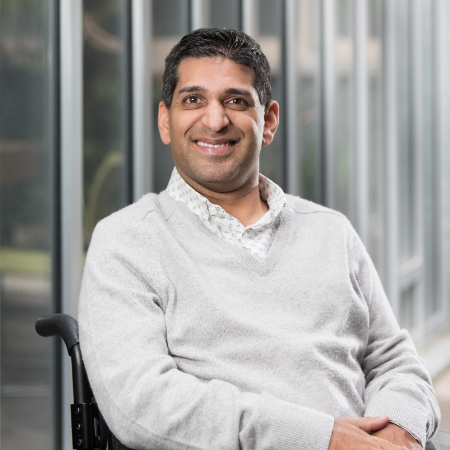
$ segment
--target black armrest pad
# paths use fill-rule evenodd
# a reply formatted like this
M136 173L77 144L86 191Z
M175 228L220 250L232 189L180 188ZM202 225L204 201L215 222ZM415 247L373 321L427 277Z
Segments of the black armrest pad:
M78 331L78 323L74 318L66 314L54 314L49 316L43 316L36 321L35 328L38 334L44 337L59 335L63 340L69 353L73 346L79 342Z

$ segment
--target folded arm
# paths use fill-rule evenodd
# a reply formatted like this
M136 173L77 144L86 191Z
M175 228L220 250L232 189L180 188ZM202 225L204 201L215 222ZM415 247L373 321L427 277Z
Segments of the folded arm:
M353 232L349 239L349 252L355 284L367 302L370 320L367 346L361 365L366 381L364 397L366 407L365 416L388 415L391 425L379 431L375 435L401 443L403 438L406 446L419 442L423 447L436 431L440 416L439 408L433 390L431 380L422 360L418 355L408 332L400 329L393 313L373 264L358 236Z

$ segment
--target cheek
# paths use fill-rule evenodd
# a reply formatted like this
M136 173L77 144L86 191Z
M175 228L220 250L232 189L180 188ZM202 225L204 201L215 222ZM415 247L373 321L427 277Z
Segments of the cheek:
M185 130L181 127L183 127L183 123L179 120L175 120L171 125L170 130L171 144L176 146L175 147L180 151L184 146L184 140Z
M189 132L194 129L197 123L199 123L199 114L194 114L194 111L187 111L183 114L178 114L172 118L171 134L175 139L178 138L179 140L184 139L189 139Z
M252 133L254 136L255 141L259 144L262 142L263 134L263 122L260 123L256 122L255 122L253 126Z
M258 140L259 141L261 141L263 136L265 122L264 119L264 115L261 113L259 113L254 123L254 133Z
M264 124L264 120L257 117L247 117L244 119L241 117L233 118L235 117L230 117L231 121L235 124L236 127L241 129L245 134L248 140L252 140L259 141L262 139Z
M174 139L179 133L180 135L180 130L181 122L178 118L176 118L172 120L171 125L171 135Z

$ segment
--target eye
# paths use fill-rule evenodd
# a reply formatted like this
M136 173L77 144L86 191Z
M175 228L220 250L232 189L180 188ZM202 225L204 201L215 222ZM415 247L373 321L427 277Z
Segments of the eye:
M200 103L200 99L196 96L192 95L185 98L184 102L188 104L195 104Z
M226 102L232 109L237 109L242 110L248 107L248 103L245 99L237 97L238 98L232 98Z

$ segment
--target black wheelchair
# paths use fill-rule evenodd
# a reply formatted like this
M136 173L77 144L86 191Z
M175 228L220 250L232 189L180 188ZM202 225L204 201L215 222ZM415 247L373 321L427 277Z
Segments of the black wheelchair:
M35 327L38 334L44 337L59 336L63 339L70 357L72 365L72 379L74 402L71 406L71 417L73 449L80 450L131 450L120 442L109 429L98 408L90 386L84 366L79 346L78 323L73 317L65 314L56 314L49 316L45 316L37 320ZM438 431L434 438L427 443L425 450L450 450L450 434Z
M72 381L74 402L71 406L71 417L73 449L82 450L132 450L120 443L109 429L98 408L89 383L83 362L79 345L78 324L74 318L65 314L55 314L50 316L45 316L37 320L35 327L38 334L44 337L53 336L60 336L64 342L71 360L72 370Z

